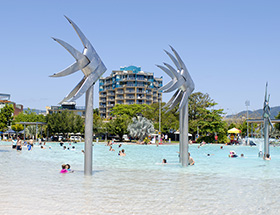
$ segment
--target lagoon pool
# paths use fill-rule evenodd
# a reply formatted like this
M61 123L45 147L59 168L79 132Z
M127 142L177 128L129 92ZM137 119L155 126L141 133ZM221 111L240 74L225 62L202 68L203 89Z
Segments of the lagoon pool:
M77 147L75 151L65 150L57 143L48 143L45 150L36 145L32 151L27 151L26 147L20 152L11 149L11 143L0 142L0 198L0 214L140 214L259 214L278 214L280 210L280 147L271 147L271 161L265 161L257 157L258 147L240 146L224 146L222 150L219 145L206 145L199 148L197 144L190 145L190 152L195 161L195 165L183 169L178 162L178 145L161 145L157 147L153 145L122 145L121 149L125 149L126 157L117 156L119 149L117 144L112 147L117 151L111 152L108 147L101 143L94 145L93 176L89 177L84 176L83 169L83 143L71 144ZM62 163L69 163L75 172L67 174L59 174ZM228 158L229 150L234 150L239 156L242 152L246 157ZM168 165L160 164L163 158L167 159ZM49 145L53 149L48 149Z

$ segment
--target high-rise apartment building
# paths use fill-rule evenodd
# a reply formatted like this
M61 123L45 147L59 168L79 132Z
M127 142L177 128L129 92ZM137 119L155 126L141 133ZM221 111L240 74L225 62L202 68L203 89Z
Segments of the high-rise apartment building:
M111 110L115 105L120 104L149 104L157 103L162 101L162 93L158 92L158 88L162 86L162 78L155 78L153 73L148 73L141 71L141 67L131 66L127 67L121 67L120 70L112 71L111 75L107 77L103 78L101 77L99 81L99 106L100 114L102 118L106 118L110 117Z

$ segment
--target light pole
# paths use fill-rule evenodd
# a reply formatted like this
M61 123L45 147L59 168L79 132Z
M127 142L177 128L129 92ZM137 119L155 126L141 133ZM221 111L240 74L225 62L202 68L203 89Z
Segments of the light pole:
M247 108L247 121L246 119L247 123L247 145L249 145L249 141L248 130L248 106L250 106L250 102L251 101L247 100L246 99L245 104Z
M159 124L158 139L158 140L160 144L161 134L161 101L159 98Z

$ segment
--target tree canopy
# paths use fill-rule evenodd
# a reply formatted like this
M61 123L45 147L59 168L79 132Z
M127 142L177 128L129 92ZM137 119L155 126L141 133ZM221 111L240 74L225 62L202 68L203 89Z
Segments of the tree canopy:
M82 134L84 127L84 119L80 116L75 114L75 113L65 110L63 111L58 113L48 114L46 118L47 126L50 134L61 133L65 135L65 134L70 133L77 133L81 132Z
M1 109L0 110L0 131L6 131L11 122L13 117L14 109L12 104L7 104Z

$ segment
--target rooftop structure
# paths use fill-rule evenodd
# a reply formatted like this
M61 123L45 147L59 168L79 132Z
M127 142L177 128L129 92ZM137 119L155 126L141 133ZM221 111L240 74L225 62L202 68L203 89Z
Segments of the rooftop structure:
M10 94L6 94L0 93L0 100L10 100Z
M64 111L62 110L66 110L74 112L74 113L83 117L85 117L85 107L83 106L76 106L76 103L74 102L64 102L60 105L54 106L49 107L48 105L46 108L46 114L58 113Z
M154 73L147 73L141 70L141 67L131 66L126 67L122 67L118 70L112 71L111 75L104 78L100 78L99 87L99 106L100 114L102 118L106 118L110 117L111 110L115 105L120 104L148 104L148 105L162 101L162 94L158 90L162 85L162 77L158 78L154 77Z

